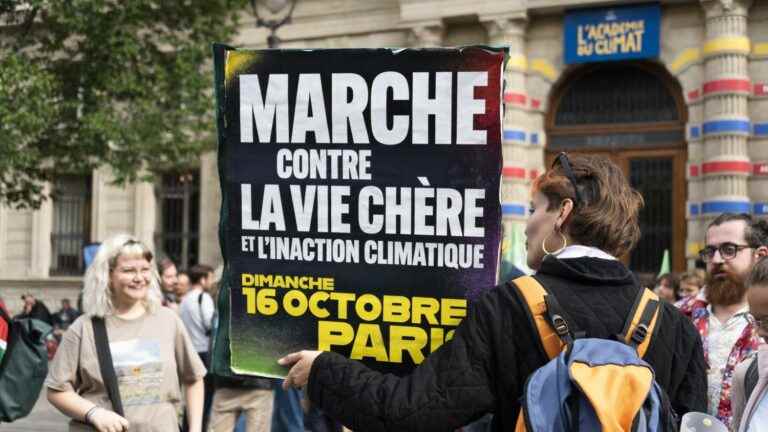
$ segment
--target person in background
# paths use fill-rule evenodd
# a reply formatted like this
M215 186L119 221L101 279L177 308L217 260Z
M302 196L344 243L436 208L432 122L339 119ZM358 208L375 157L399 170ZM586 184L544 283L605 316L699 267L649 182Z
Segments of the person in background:
M188 272L192 289L184 297L180 305L180 316L190 335L194 348L205 366L210 368L210 352L211 336L213 328L215 311L214 304L209 292L214 282L213 267L203 264L198 264L191 267ZM203 429L207 431L208 419L214 391L211 374L205 377L205 402L203 408Z
M686 302L696 298L700 293L705 281L706 272L699 269L683 273L679 277L679 289L680 299L674 305L679 308L686 303Z
M161 304L162 296L151 250L131 235L121 234L110 238L103 243L86 273L84 283L84 315L75 320L64 335L45 381L48 401L61 412L71 418L70 431L81 430L148 432L166 432L179 430L178 418L183 386L188 413L188 425L191 432L202 431L203 379L206 372L178 315ZM124 418L113 411L100 370L93 328L93 317L104 319L110 351L125 414Z
M760 342L756 324L748 312L746 280L758 259L768 255L768 222L760 220L749 214L723 213L709 224L705 234L705 246L700 252L701 259L707 263L707 282L704 291L705 302L697 301L691 315L693 322L701 337L708 368L708 412L730 427L732 413L731 398L731 386L735 367L757 349Z
M679 282L673 273L665 273L656 280L654 291L661 299L673 304L679 299L678 289L679 291Z
M762 343L759 348L757 354L742 362L736 368L733 380L733 387L731 397L733 409L733 430L740 432L759 432L768 427L768 345ZM763 343L768 341L768 259L763 258L754 267L747 281L749 310L754 319L757 326L757 332ZM751 375L748 383L751 388L747 389L747 375Z
M81 314L78 310L72 307L69 299L66 298L61 300L61 309L53 315L54 328L53 332L59 342L63 334L69 327Z
M162 258L158 264L158 271L160 275L160 283L163 296L162 306L168 307L177 312L179 308L179 302L177 296L177 284L178 286L177 269L175 263L169 258Z
M184 297L189 291L190 289L190 281L189 276L186 271L182 270L178 272L177 277L178 280L176 288L176 298L180 304Z
M49 310L42 301L37 300L32 294L28 293L20 296L24 303L23 312L13 318L18 319L31 318L40 320L53 327L53 318Z

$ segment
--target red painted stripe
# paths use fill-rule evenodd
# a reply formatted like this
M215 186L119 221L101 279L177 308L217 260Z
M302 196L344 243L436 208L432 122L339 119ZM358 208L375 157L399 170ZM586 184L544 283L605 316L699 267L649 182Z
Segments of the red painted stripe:
M539 177L539 173L538 170L531 170L530 173L530 179L533 180Z
M541 105L541 101L538 99L531 98L531 107L534 109L539 109Z
M516 167L504 167L502 171L503 176L506 177L525 179L525 170L524 168Z
M755 83L754 86L754 95L757 96L768 96L768 84L764 83Z
M749 173L753 171L751 163L739 161L724 161L722 162L707 162L702 165L702 170L704 174L724 172L732 172Z
M519 93L508 92L504 94L504 101L507 103L511 103L519 105L526 105L527 101L527 95Z
M689 175L692 177L697 177L699 174L699 166L697 165L690 165L689 170Z
M757 176L768 176L768 162L757 162L759 163L754 163L753 168L753 174Z
M689 100L694 100L699 98L700 96L699 88L688 92L688 96Z
M749 80L739 79L724 79L722 80L716 80L704 83L703 89L703 93L706 94L717 92L751 92L751 85Z

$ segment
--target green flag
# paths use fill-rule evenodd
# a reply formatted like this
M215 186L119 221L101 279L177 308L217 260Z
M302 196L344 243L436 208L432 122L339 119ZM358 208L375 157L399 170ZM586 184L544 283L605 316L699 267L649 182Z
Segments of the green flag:
M664 252L660 269L658 276L660 276L667 273L670 273L669 251L670 250L666 249L665 248Z

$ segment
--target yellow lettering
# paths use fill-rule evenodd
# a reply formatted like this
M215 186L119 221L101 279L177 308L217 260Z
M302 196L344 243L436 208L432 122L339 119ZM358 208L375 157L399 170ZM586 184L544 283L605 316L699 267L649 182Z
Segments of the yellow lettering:
M434 298L422 297L412 297L412 322L415 324L421 324L422 317L425 318L428 323L435 326L439 324L437 318L437 313L440 307L438 300Z
M466 315L466 299L443 298L442 300L441 313L441 324L449 326L458 326L461 321Z
M262 288L257 293L257 309L260 314L265 315L273 315L277 312L278 308L278 304L274 297L275 297L276 290L273 288Z
M318 318L327 318L330 314L325 307L320 307L319 304L321 302L325 302L329 297L329 293L319 291L312 294L309 299L309 309L312 315Z
M351 352L350 358L355 359L362 359L368 357L384 362L388 361L387 355L383 338L381 331L378 325L374 324L367 324L363 323L358 327Z
M306 311L308 306L305 294L299 290L290 290L283 296L283 309L290 315L296 317L303 315Z
M247 288L243 287L242 290L243 295L246 297L246 310L247 314L256 314L256 288Z
M421 350L426 346L428 339L426 332L422 329L418 327L402 326L390 326L390 362L402 363L403 359L403 351L407 351L415 364L420 364L424 359L424 355Z
M376 319L381 315L382 305L378 297L371 294L365 294L358 298L355 305L355 310L359 318L365 321L372 321Z
M347 319L347 309L349 301L354 301L355 297L355 294L351 293L334 292L330 294L331 300L337 301L337 315L339 319Z
M241 274L241 285L244 286L253 286L254 282L254 276L251 274Z
M352 343L354 338L354 332L353 328L350 324L342 322L322 321L318 321L318 350L323 351L331 351L332 346L343 346Z
M410 303L407 297L401 296L397 296L385 295L383 298L383 321L386 322L403 323L409 320L410 313Z

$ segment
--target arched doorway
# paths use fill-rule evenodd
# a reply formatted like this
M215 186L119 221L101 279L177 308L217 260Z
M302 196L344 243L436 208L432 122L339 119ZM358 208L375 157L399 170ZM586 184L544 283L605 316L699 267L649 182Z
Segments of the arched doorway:
M588 65L573 70L562 78L552 93L547 121L547 137L546 160L549 165L558 152L601 154L609 157L622 168L633 187L642 193L646 204L640 216L642 239L630 256L621 258L637 273L655 274L659 271L664 251L670 251L672 271L683 271L685 267L685 250L686 226L685 215L686 187L685 170L686 156L685 126L687 114L679 85L662 66L653 63L633 62Z

